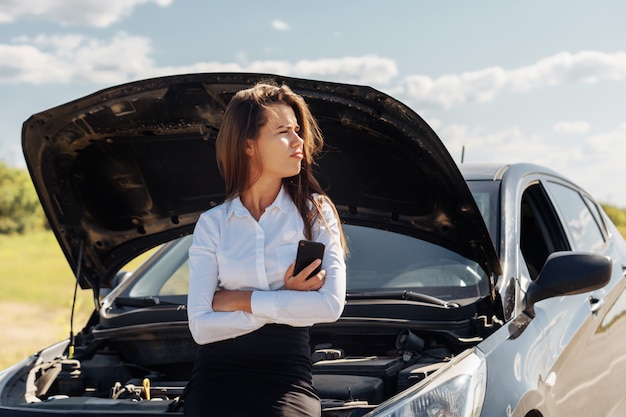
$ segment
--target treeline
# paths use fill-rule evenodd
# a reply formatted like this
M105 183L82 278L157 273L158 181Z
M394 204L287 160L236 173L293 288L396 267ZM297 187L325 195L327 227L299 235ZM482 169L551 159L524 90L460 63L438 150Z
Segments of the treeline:
M626 209L622 209L612 206L601 204L606 213L609 217L614 223L626 238Z
M22 234L30 231L48 228L48 224L40 204L35 190L27 170L9 166L4 162L0 161L0 234ZM622 233L626 235L626 209L606 205L602 205L605 211Z
M35 230L39 230L48 227L46 220L35 190L27 170L8 166L5 162L0 162L0 234L23 234Z

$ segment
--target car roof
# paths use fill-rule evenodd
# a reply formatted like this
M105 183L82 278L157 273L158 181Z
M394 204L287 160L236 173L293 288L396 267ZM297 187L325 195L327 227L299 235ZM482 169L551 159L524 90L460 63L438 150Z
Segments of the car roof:
M459 169L466 181L475 180L495 180L501 178L503 173L509 166L508 164L504 164L470 163L471 164L461 163L459 165Z
M462 163L458 165L459 170L466 181L500 181L506 176L511 178L516 177L520 177L531 174L539 174L559 178L564 181L572 183L568 178L548 167L538 164L522 162L516 163Z

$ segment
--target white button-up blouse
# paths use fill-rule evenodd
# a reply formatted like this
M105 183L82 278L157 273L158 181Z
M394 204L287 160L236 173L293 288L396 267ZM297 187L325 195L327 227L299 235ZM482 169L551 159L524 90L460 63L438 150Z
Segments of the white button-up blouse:
M238 197L228 201L203 213L196 224L189 253L190 279L188 293L188 317L191 334L199 345L232 338L249 333L268 323L279 323L298 327L337 320L344 309L346 286L346 271L343 252L340 244L338 221L331 206L325 201L321 208L325 221L316 221L313 230L313 239L326 245L322 268L326 270L325 284L317 291L284 290L284 275L289 265L295 260L298 240L304 239L304 223L290 196L283 187L273 203L268 207L257 222L243 205ZM217 312L212 309L213 294L219 289L238 290L252 290L251 314L243 311Z

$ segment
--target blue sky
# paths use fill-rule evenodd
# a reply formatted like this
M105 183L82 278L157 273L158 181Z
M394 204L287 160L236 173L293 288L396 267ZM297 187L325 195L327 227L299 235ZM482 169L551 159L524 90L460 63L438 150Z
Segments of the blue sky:
M112 85L153 76L193 72L228 71L266 72L306 78L370 85L403 101L430 123L458 163L465 146L465 162L534 162L552 167L577 182L603 202L626 208L626 115L624 102L626 97L626 2L619 0L435 1L415 0L369 1L317 0L313 2L286 1L100 0L0 0L0 160L24 167L20 144L21 125L30 115Z

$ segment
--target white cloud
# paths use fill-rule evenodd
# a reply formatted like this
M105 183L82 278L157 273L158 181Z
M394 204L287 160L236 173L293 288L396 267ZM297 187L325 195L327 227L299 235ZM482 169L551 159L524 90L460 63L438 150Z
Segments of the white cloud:
M594 155L598 155L598 161L602 165L609 167L615 172L612 176L621 180L621 183L626 176L626 163L624 162L626 153L626 122L616 129L589 136L586 140L586 145ZM624 174L620 175L616 172L621 169ZM619 187L623 189L623 185Z
M625 207L626 201L621 192L623 188L623 180L626 176L626 165L623 161L626 150L626 122L615 129L586 137L580 136L568 137L566 141L559 141L548 135L526 132L519 128L515 127L498 131L489 131L480 127L473 128L463 125L443 125L437 132L446 147L458 164L464 152L464 163L507 163L530 162L551 168L580 185L601 202Z
M623 191L623 183L626 176L626 165L623 160L626 153L626 122L614 129L587 137L583 145L585 158L572 165L572 174L577 176L581 185L602 202L626 208L626 201Z
M626 78L626 52L606 53L594 51L583 51L573 54L565 51L543 59L531 65L511 70L507 70L501 67L490 67L478 71L444 75L436 78L423 75L412 75L405 77L402 83L405 92L421 107L440 107L446 109L467 103L491 102L499 92L506 88L516 92L522 92L565 84L578 83L593 84L605 80L621 80Z
M151 41L147 38L121 33L111 40L99 40L79 35L42 36L16 39L9 44L0 44L0 82L56 83L78 78L98 83L113 83L151 76L199 71L233 71L266 72L299 77L325 79L339 82L372 85L411 102L414 108L439 108L448 109L462 104L491 102L503 90L522 92L567 83L585 83L626 78L626 52L606 53L585 51L576 54L560 53L541 60L534 64L512 70L506 70L501 67L490 67L478 71L445 75L435 78L424 75L408 75L398 83L398 69L395 60L374 55L297 61L211 62L202 62L176 67L157 67L153 61ZM577 130L585 132L585 125L555 125L556 132Z
M149 3L154 3L162 7L170 5L173 0L47 0L3 0L0 4L0 23L10 23L23 20L36 21L47 21L59 24L63 26L78 25L100 27L106 27L129 16L137 6Z
M507 72L499 67L492 67L480 71L445 75L435 79L422 75L413 75L405 77L403 84L407 94L422 106L450 108L455 105L467 102L487 102L493 100L495 95L507 82Z
M388 84L393 78L397 77L398 71L395 61L391 59L383 58L373 55L358 57L348 57L333 59L305 60L297 62L291 67L291 71L294 75L304 77L316 76L318 77L322 76L337 82L348 82L360 84Z
M154 76L198 72L225 71L235 71L266 73L270 73L296 77L331 80L337 82L371 85L388 83L397 75L398 71L394 61L389 59L375 56L364 56L362 57L349 57L334 59L303 60L292 63L287 61L257 61L246 63L229 63L207 62L196 63L188 66L164 67L146 69L144 75Z
M82 80L99 84L114 84L147 77L195 72L204 72L237 71L275 73L284 75L307 78L330 79L334 81L361 84L387 84L398 74L394 60L375 56L349 57L334 59L304 60L295 62L281 61L259 61L238 63L200 62L189 65L157 67L152 58L153 49L150 39L121 32L112 39L104 40L73 34L16 38L9 44L0 44L0 83L66 83L71 81Z
M518 127L512 127L505 129L491 132L481 127L472 127L456 124L440 127L438 134L450 153L459 156L464 147L465 163L515 163L519 162L548 163L551 155L562 148L557 144L547 141L537 134L531 134L524 132ZM552 153L545 154L544 150ZM549 158L541 158L545 155Z
M275 20L273 21L272 22L272 28L273 28L280 31L287 31L291 30L291 29L290 25L283 21L279 20Z
M591 127L589 123L584 121L562 121L554 124L552 130L557 133L564 134L583 134L588 132Z
M150 57L152 50L150 42L147 38L133 36L120 32L111 41L103 41L79 35L38 36L34 38L22 38L10 45L0 45L0 82L9 83L25 82L34 84L53 83L65 83L71 81L82 80L90 82L109 84L120 82L139 76L154 65Z
M562 52L543 59L532 65L515 70L510 72L510 84L514 90L523 91L568 83L581 83L594 84L604 79L617 80L626 78L626 52L606 53L595 51L583 51L576 53Z

